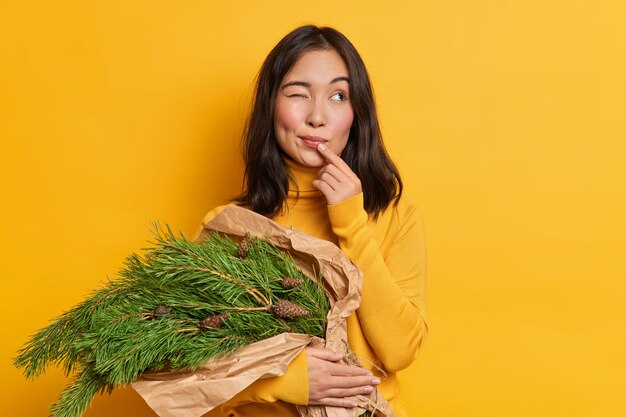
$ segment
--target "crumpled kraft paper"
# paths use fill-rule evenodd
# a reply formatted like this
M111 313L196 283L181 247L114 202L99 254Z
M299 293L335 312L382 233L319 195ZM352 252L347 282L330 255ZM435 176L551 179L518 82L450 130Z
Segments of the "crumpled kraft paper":
M330 242L313 237L295 229L282 226L265 217L235 205L229 205L208 224L196 240L201 241L212 231L223 233L238 241L248 232L289 252L297 265L308 276L315 278L322 272L326 291L330 302L325 342L309 335L285 333L249 345L226 358L211 361L193 372L148 372L131 385L160 417L199 417L233 397L258 379L279 376L285 373L290 362L309 344L322 345L348 357L352 354L347 343L346 318L356 310L360 303L362 274L337 246ZM302 417L355 417L362 413L362 408L349 409L317 406L297 406ZM364 409L368 404L378 410L377 415L390 417L394 415L387 401L376 390L368 396L357 396L357 401Z

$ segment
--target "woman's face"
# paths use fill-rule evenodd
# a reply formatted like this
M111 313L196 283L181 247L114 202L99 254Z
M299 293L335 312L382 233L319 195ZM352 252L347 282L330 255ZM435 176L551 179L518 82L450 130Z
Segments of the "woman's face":
M315 50L304 53L282 80L276 98L274 112L274 129L278 144L285 153L299 164L312 167L322 167L326 161L316 149L323 142L335 155L340 155L347 143L353 119L353 110L349 95L349 76L347 68L343 60L335 50L330 50Z

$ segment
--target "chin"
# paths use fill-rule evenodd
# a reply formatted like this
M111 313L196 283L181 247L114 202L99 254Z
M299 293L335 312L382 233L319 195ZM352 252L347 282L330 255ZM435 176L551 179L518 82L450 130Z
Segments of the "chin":
M298 153L297 158L292 157L292 159L301 165L308 167L320 167L324 166L325 162L324 158L315 150L310 149L306 149Z
M323 167L325 163L324 159L316 156L317 157L302 157L298 162L302 165L309 167Z

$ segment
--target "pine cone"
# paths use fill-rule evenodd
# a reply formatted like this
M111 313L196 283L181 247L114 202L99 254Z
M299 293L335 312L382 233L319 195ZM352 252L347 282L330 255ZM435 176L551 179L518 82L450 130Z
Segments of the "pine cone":
M282 279L281 284L284 289L290 289L294 288L303 283L303 280L296 278L291 277L287 277Z
M237 256L242 259L245 259L248 255L249 248L252 242L251 237L249 233L246 233L240 242L237 249Z
M172 307L166 306L160 306L153 310L152 315L154 317L160 317L165 316L172 312Z
M306 316L310 313L302 307L287 300L278 300L272 307L273 313L277 316L283 318L294 318L299 317Z
M228 313L221 313L216 315L210 316L206 318L199 323L198 328L203 331L208 331L213 328L220 328L228 317Z

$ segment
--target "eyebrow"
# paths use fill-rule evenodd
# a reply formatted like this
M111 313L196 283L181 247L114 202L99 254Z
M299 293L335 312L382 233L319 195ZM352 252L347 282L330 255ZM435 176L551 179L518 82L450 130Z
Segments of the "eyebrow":
M285 84L280 88L283 89L290 86L301 86L309 88L311 87L311 83L306 82L302 81L292 81ZM350 82L349 77L343 76L339 76L341 77L334 78L329 84L337 83L338 82L343 81Z

